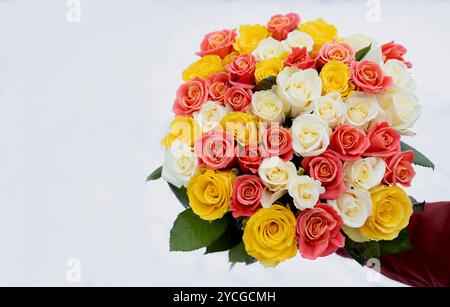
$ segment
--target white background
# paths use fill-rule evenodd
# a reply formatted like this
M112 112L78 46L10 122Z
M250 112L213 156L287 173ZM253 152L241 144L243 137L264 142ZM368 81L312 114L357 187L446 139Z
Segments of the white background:
M383 277L378 284L367 278L367 272L355 262L335 256L313 261L296 258L281 264L276 269L265 269L258 264L230 269L225 253L202 256L202 251L190 253L168 253L168 237L172 222L182 209L163 181L145 184L146 175L161 164L164 154L159 142L167 131L172 116L171 108L176 90L181 81L181 70L196 59L194 55L204 34L215 29L235 27L241 23L264 23L275 13L297 12L307 21L321 16L338 27L342 36L360 32L384 42L394 39L409 47L408 59L414 63L414 73L419 87L417 93L423 105L423 115L414 130L419 134L408 142L423 150L438 166L435 173L420 168L410 193L420 200L436 201L450 199L449 129L450 89L449 83L450 5L448 1L381 1L381 23L368 23L366 1L209 1L82 0L81 23L68 23L66 0L0 0L0 285L167 286L348 286L400 285ZM66 279L69 258L79 258L81 265L81 283L73 284Z

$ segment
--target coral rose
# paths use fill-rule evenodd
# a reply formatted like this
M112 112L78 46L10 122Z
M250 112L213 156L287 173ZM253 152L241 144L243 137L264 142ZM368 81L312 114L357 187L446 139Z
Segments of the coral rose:
M278 156L285 161L289 161L293 158L293 154L292 137L289 131L289 129L282 127L278 124L274 124L266 130L264 132L262 135L262 145L263 145L261 149L263 153L262 155L266 157Z
M296 232L296 236L300 253L303 258L314 260L319 257L325 257L335 252L339 248L344 247L345 243L345 237L339 232L343 224L343 220L332 206L327 204L319 203L314 208L305 210L300 213L297 219Z
M322 46L319 52L318 63L318 68L324 67L323 66L330 61L336 61L344 63L348 65L354 60L355 56L355 51L347 43L343 42L337 43L327 43Z
M236 178L233 184L233 191L232 200L230 206L231 211L234 218L244 217L248 217L255 213L261 206L261 200L263 188L263 184L261 180L258 176L252 175L243 175Z
M230 63L226 67L226 69L229 74L230 79L230 83L233 85L240 86L245 88L252 89L255 85L255 79L254 72L255 74L256 61L255 57L250 54L245 53L234 57Z
M216 131L206 135L205 135L200 139L196 141L194 146L195 152L199 159L199 164L204 165L213 170L222 169L229 167L234 161L235 155L234 149L235 147L234 138L232 134L228 132L222 131Z
M399 152L400 152L400 136L394 129L390 127L388 123L384 122L382 123L376 124L368 131L367 137L369 140L370 144L369 148L365 151L364 156L370 156L374 157L387 158Z
M413 151L406 151L404 152L399 152L394 155L388 159L386 161L387 166L383 181L387 184L391 185L395 185L400 184L406 187L409 187L416 173L412 165L415 156Z
M291 54L285 59L284 65L288 67L294 67L301 70L305 70L311 68L315 68L317 59L317 56L311 57L309 52L308 52L306 47L301 48L295 47L292 50Z
M345 161L354 161L360 159L362 154L369 148L370 144L369 140L363 132L354 127L344 124L344 125L337 127L331 136L330 140L330 144L328 148L336 154L336 156Z
M320 195L320 199L336 199L344 193L346 189L344 182L343 164L341 160L332 153L327 151L316 157L309 157L304 159L301 164L303 169L315 180L319 180L325 189L325 193Z
M229 107L235 111L241 112L245 112L251 103L252 99L252 94L251 90L236 86L233 86L226 91L224 97L224 105Z
M404 59L404 55L407 53L407 49L402 45L401 44L397 44L393 41L390 42L385 44L381 46L382 52L385 62L392 59L398 60L404 63L407 67L408 68L412 68L412 64Z
M352 80L358 89L368 93L375 94L379 93L388 89L393 83L393 79L389 76L385 76L380 66L376 63L366 60L360 62L354 61L351 64L351 70Z
M206 34L200 46L201 51L196 54L202 57L208 55L217 55L223 58L227 55L232 52L233 48L232 45L237 35L236 31L232 30L224 29L225 30L216 31Z
M288 33L296 29L301 19L299 15L295 13L289 13L285 15L279 14L272 16L267 25L269 31L272 37L280 41L286 39Z
M206 79L208 87L209 98L210 97L212 101L216 101L223 102L225 93L229 87L228 74L224 72L220 72L210 76Z
M240 146L236 146L235 152L236 154L238 164L241 171L256 174L264 158L260 153L260 147L256 144L249 144L244 147Z
M208 93L207 84L205 80L201 78L197 77L181 85L178 89L176 95L176 99L173 105L173 112L178 116L190 116L201 108L202 104L208 100Z

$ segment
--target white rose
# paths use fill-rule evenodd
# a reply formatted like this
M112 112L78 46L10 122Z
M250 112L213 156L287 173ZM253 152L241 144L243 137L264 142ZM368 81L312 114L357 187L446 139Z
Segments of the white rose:
M327 122L330 128L334 128L339 125L342 124L345 119L346 111L346 106L342 99L339 93L333 92L335 93L329 93L325 96L318 98L315 102L314 114L322 119Z
M277 122L282 123L284 120L284 112L283 103L278 97L272 90L267 90L263 91L259 91L254 93L252 99L252 106L253 114L257 116L264 121L271 122Z
M252 53L258 61L274 58L281 56L285 51L283 46L280 41L276 40L272 37L268 37L260 41L260 42L256 49Z
M421 107L417 98L414 94L406 92L398 92L398 93L382 95L377 96L378 101L381 108L384 112L384 117L379 120L380 121L384 119L386 121L390 124L392 128L400 131L404 131L412 127L421 115Z
M306 47L306 48L308 52L312 51L314 43L314 41L311 36L305 33L298 30L294 30L288 34L287 38L281 42L282 45L286 51L290 53L292 49L292 48L296 47L301 48Z
M304 114L294 119L291 129L291 133L293 141L293 150L299 155L305 157L316 156L324 152L328 146L330 142L331 129L329 128L327 123L316 115L308 114Z
M362 34L354 34L343 39L344 42L350 45L354 52L357 52L369 46L369 45L374 43L373 39Z
M416 83L412 77L406 65L402 62L398 60L393 59L389 60L384 64L383 69L386 75L393 77L393 86L388 90L389 92L408 91L413 91L417 87Z
M197 158L188 145L183 142L179 140L175 140L170 147L166 149L165 156L165 161L162 168L162 172L161 176L168 182L179 188L183 186L187 187L187 185L192 177L196 171L197 167Z
M230 113L230 110L225 107L218 102L209 101L202 105L201 109L193 114L194 119L198 124L202 131L202 132L207 133L215 130L222 129L222 127L220 123L224 116Z
M313 179L308 176L305 175L301 176L297 176L289 183L288 190L289 195L293 198L295 207L300 210L303 210L309 208L313 208L317 203L319 199L320 194L324 194L325 190L321 185L321 182Z
M386 164L383 159L375 157L370 157L362 159L352 162L344 162L344 178L345 182L349 184L358 188L369 190L374 187L380 184L385 174Z
M346 113L346 122L352 126L359 128L367 128L370 121L376 118L379 112L379 108L377 99L374 95L361 92L354 92L346 101L347 108Z
M277 92L280 99L284 102L291 113L291 117L294 117L302 113L310 113L314 107L314 101L321 96L322 90L322 82L318 75L318 72L314 69L301 70L291 67L285 67L279 74L277 77Z
M367 190L358 189L349 187L344 194L341 195L338 199L334 200L328 200L328 203L333 206L343 219L344 225L349 227L356 228L362 227L371 213L372 207L371 199L370 194Z
M292 162L286 162L276 156L277 157L266 158L261 164L258 170L258 174L265 185L269 190L273 192L277 192L281 190L287 190L289 182L297 175L297 170L295 166Z

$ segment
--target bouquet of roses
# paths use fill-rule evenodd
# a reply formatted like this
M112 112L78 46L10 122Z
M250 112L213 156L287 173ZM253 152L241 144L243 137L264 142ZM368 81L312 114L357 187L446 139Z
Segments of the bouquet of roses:
M401 136L414 134L409 130L420 116L420 105L413 91L416 85L410 74L411 64L404 59L406 48L393 42L380 44L362 34L339 38L336 28L322 19L302 23L299 14L290 13L285 15L274 15L266 25L241 25L238 30L228 29L212 32L206 35L200 45L199 59L183 71L183 84L178 88L173 106L175 117L162 144L166 148L164 164L149 176L148 180L164 178L178 199L186 208L177 218L171 231L170 246L171 251L188 251L206 247L206 253L229 251L229 261L251 263L256 260L267 266L273 266L298 254L309 260L327 256L342 248L362 264L369 259L405 250L410 246L406 227L415 207L418 211L423 205L410 198L400 186L409 187L415 175L413 164L435 167L425 156L401 141Z

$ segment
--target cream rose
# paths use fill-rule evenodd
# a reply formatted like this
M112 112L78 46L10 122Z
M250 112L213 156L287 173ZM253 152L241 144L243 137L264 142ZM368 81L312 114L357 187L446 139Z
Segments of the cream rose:
M277 96L274 91L270 90L266 90L264 91L259 91L254 93L252 99L252 110L254 115L267 122L277 122L282 123L284 120L284 112L283 103Z
M286 109L290 111L291 118L303 113L308 113L312 111L314 107L314 101L321 96L322 88L322 82L318 75L317 71L313 69L300 70L292 67L285 67L279 74L277 77L277 92L279 97L286 105Z
M276 157L267 158L264 160L258 170L258 174L265 185L269 190L273 192L277 192L281 190L287 190L289 182L297 175L297 170L295 165L291 162L286 162L279 158L280 157L274 156Z
M354 34L343 39L344 42L350 45L352 49L356 52L365 48L374 43L373 39L369 37L362 34Z
M315 106L313 114L319 117L324 120L328 124L330 128L334 128L344 122L346 113L346 106L342 99L340 94L336 92L333 92L319 98L315 102Z
M386 168L386 164L383 159L375 157L370 157L362 159L353 162L344 162L344 181L348 184L358 188L368 190L380 184L384 176Z
M258 61L267 60L267 59L276 58L282 55L285 51L283 45L277 40L271 37L269 37L260 41L260 42L257 48L252 53Z
M402 62L398 60L392 59L384 63L383 69L385 73L393 78L393 83L392 87L387 91L391 92L408 91L413 91L417 87L416 83L412 77L406 65Z
M376 118L379 112L379 108L377 100L374 95L361 92L354 92L346 101L347 108L346 113L346 122L350 125L359 128L366 129L370 121Z
M286 51L290 53L292 49L292 48L296 47L298 48L302 48L306 47L306 48L308 52L312 51L314 43L314 41L311 36L305 33L298 30L294 30L288 34L287 38L281 42L282 45Z
M372 208L370 193L366 190L359 189L352 187L348 187L345 193L341 195L338 199L334 200L328 200L328 203L333 206L343 219L344 225L353 228L357 228L363 226L369 216L370 216Z
M381 95L377 96L378 101L381 108L384 112L381 117L379 121L384 120L388 122L391 126L393 128L397 130L402 131L406 130L412 127L421 115L421 107L419 102L417 98L414 94L406 92L398 92L400 93Z
M325 193L325 188L322 187L320 181L312 179L311 177L304 175L302 176L297 176L289 183L288 190L289 195L293 198L295 207L300 210L303 210L309 208L313 208L319 200L319 195Z
M179 188L183 186L187 187L187 185L192 177L196 171L197 167L197 158L191 149L188 145L179 140L175 140L170 147L166 149L165 156L165 161L163 165L162 170L161 176L168 182Z
M331 130L326 122L316 115L308 114L304 114L294 119L291 129L291 131L293 142L293 150L299 155L305 157L316 156L324 152L330 143Z
M217 102L209 101L202 105L201 109L197 112L193 114L194 119L198 124L201 129L203 133L208 133L215 130L222 129L220 122L225 116L231 112L230 109L226 108L221 104Z

